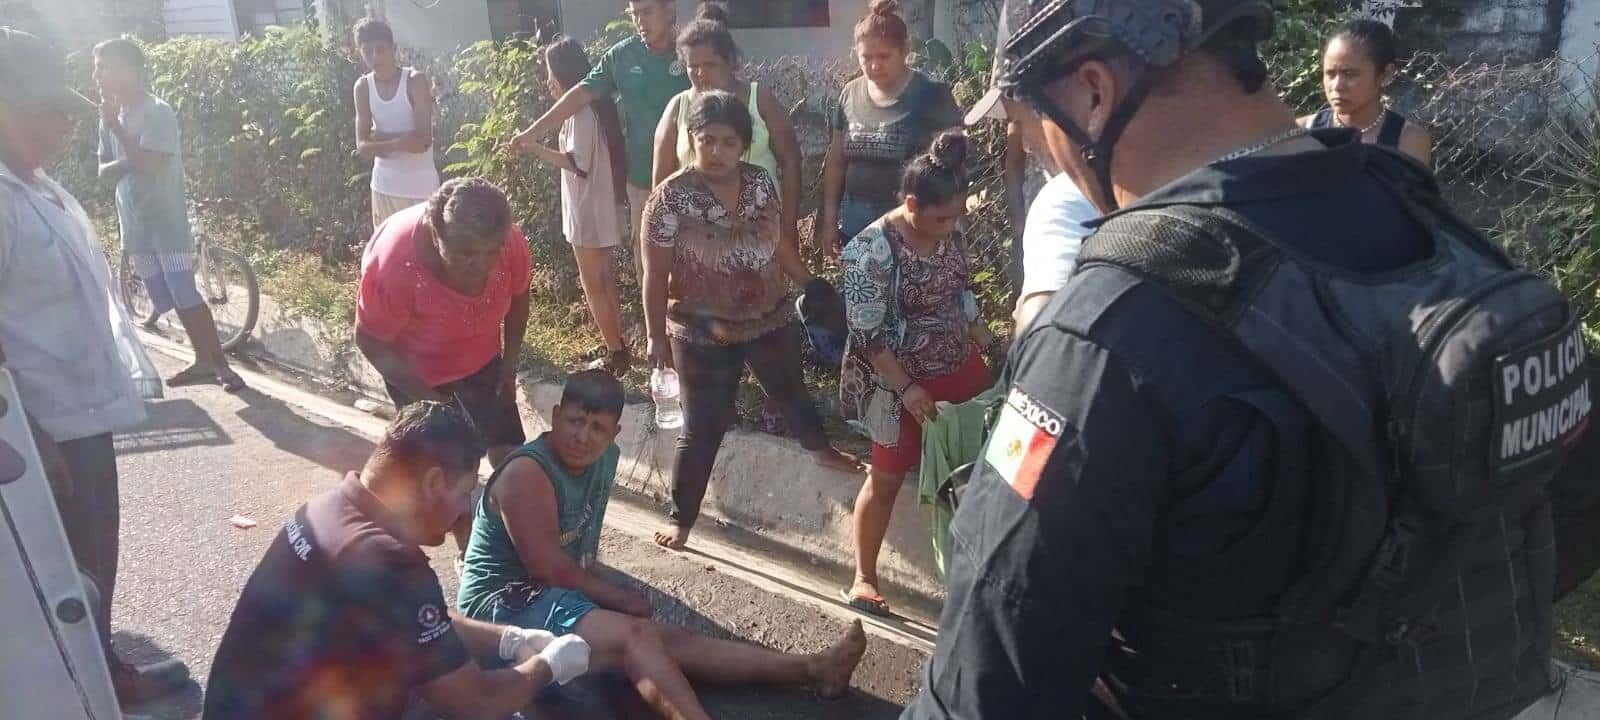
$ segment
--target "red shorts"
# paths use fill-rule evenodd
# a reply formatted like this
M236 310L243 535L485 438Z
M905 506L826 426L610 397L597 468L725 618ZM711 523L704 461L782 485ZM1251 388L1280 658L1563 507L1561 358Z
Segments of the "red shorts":
M978 348L974 346L966 362L955 372L945 376L915 381L937 401L958 403L967 401L988 389L992 383L987 366ZM873 443L871 462L873 470L891 473L904 473L919 465L922 446L922 429L919 421L902 407L901 411L899 443L892 448Z

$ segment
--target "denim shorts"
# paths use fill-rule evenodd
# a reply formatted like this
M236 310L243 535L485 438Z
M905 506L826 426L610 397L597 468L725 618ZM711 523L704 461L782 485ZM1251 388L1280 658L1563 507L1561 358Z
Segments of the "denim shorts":
M573 633L579 621L598 606L581 592L564 588L545 587L537 589L518 583L508 587L499 593L489 604L487 621L503 625L512 625L524 628L546 630L558 636L562 636Z

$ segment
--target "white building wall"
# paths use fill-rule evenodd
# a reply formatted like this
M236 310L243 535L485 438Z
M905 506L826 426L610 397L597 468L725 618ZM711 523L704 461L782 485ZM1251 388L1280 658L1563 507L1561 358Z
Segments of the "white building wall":
M238 37L239 27L231 0L165 0L162 4L162 17L167 33L171 36L188 36L232 41Z
M865 13L871 0L830 0L829 15L831 26L826 28L771 28L734 30L735 38L747 59L788 55L806 55L822 58L847 58L852 50L854 26ZM586 42L607 23L620 15L626 6L626 0L559 0L563 33ZM908 17L914 34L925 34L936 27L936 14L919 10L928 0L918 0ZM690 0L677 0L680 22L686 23L693 19L697 3ZM946 0L936 0L942 6Z
M484 0L441 0L435 3L406 0L378 0L372 4L394 29L397 42L402 46L419 50L438 57L446 56L477 42L492 39L487 4Z
M14 7L8 8L14 13L6 16L17 28L42 37L68 51L80 50L112 36L117 30L111 20L104 0L25 0Z
M1573 90L1582 90L1582 82L1600 79L1600 0L1568 0L1561 35L1561 55L1578 66L1572 77ZM1591 101L1596 98L1587 96Z

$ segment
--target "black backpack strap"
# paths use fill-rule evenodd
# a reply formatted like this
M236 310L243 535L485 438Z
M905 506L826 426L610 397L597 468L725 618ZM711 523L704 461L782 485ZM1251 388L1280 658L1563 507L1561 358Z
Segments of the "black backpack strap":
M1119 214L1106 221L1085 243L1077 262L1081 269L1098 263L1118 267L1144 279L1154 281L1171 291L1183 305L1203 318L1225 328L1248 295L1249 285L1242 280L1254 271L1276 254L1273 245L1257 232L1240 232L1238 220L1226 217L1222 209L1185 205L1174 205Z
M1384 112L1384 119L1380 128L1377 144L1388 147L1398 149L1406 122L1406 118L1400 114L1386 108Z

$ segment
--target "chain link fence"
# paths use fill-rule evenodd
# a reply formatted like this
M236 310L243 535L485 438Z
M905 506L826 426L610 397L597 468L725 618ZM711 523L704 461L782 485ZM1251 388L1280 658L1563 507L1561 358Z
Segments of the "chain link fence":
M1427 127L1433 137L1435 173L1450 201L1472 222L1489 233L1521 265L1551 277L1571 299L1596 339L1597 315L1596 292L1600 284L1600 138L1600 87L1580 62L1558 58L1520 65L1447 61L1432 55L1421 55L1408 62L1402 82L1392 96L1396 110Z

